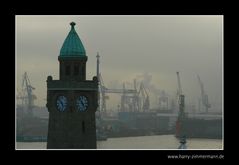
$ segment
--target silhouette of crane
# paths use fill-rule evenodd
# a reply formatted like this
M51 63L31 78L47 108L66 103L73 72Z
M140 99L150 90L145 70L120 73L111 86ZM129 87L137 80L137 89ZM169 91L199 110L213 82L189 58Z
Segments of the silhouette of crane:
M27 107L27 113L28 115L32 115L32 109L34 106L34 100L38 98L33 94L33 90L35 90L35 89L31 84L27 74L27 73L26 71L23 75L22 82L22 88L21 92L18 93L17 99L21 99L22 101L22 105Z
M208 95L205 93L204 86L198 74L197 76L201 91L201 98L202 104L205 108L206 113L208 113L208 108L212 107L211 106L208 99Z

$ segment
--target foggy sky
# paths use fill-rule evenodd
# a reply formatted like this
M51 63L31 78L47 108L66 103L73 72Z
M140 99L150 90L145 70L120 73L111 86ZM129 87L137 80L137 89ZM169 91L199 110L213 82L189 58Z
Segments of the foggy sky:
M16 88L21 88L22 75L26 71L30 79L31 83L36 89L34 93L37 97L35 104L41 106L45 106L46 90L46 80L48 75L52 75L54 79L59 79L59 63L57 59L62 45L70 29L69 23L73 21L76 23L75 28L85 48L88 57L87 68L87 79L92 79L96 74L96 53L99 52L100 56L100 71L103 77L105 85L110 88L122 88L122 83L126 81L126 87L130 88L134 78L144 75L151 75L151 81L147 83L152 89L165 90L170 96L175 94L177 87L177 82L176 71L179 71L182 85L183 92L186 96L186 101L197 104L197 100L200 96L200 88L195 74L199 74L204 84L205 90L209 97L209 101L213 104L218 104L222 102L222 74L223 32L223 16L16 16L16 73L17 83ZM108 107L117 107L113 98L108 101ZM156 97L152 99L152 104L156 104Z

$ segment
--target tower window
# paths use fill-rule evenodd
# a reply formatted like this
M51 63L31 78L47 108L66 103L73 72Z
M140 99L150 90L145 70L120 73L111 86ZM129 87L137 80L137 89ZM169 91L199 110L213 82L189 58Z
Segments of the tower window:
M83 120L82 125L82 132L85 133L85 122Z
M75 65L74 68L74 75L79 75L79 65Z
M67 76L70 75L70 65L67 65L65 71L65 73Z

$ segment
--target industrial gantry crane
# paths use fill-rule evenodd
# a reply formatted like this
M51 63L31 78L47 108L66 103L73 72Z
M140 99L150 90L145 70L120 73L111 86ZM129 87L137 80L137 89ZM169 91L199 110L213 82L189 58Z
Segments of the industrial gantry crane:
M122 94L121 97L121 104L120 111L133 111L133 112L137 111L141 111L141 110L145 111L149 110L150 105L148 92L146 90L143 84L144 83L141 83L138 91L137 92L136 86L136 82L134 82L135 86L134 89L126 89L124 83L122 89L110 89L105 87L104 84L101 74L99 74L99 78L100 84L99 88L100 94L100 101L101 105L100 108L102 112L106 112L106 100L109 99L109 96L105 94L115 93L116 94Z
M149 96L142 82L140 85L139 91L137 91L136 84L136 80L134 80L134 89L126 89L124 83L122 89L110 89L105 86L104 83L102 76L99 70L99 66L100 62L99 59L100 57L98 52L97 54L97 75L99 83L98 88L99 93L98 98L99 107L99 111L102 112L106 113L106 100L109 99L109 96L105 94L115 93L116 94L122 94L121 97L121 105L119 109L121 111L140 111L142 108L144 112L145 111L149 109ZM142 107L141 104L141 98L142 100Z
M135 109L136 108L131 106L133 105L129 102L133 102L130 100L134 99L134 97L137 92L135 89L125 89L125 85L123 83L123 89L110 89L105 87L103 82L103 78L102 78L101 74L99 75L100 81L99 79L100 83L99 82L100 86L99 89L100 93L100 98L101 108L100 108L102 112L106 112L106 100L109 99L109 96L105 94L115 93L116 94L122 94L121 99L121 111L126 111L126 109L130 108L133 112ZM126 106L127 105L130 107L126 108Z
M204 86L198 74L197 76L200 87L201 93L201 100L202 104L205 108L205 112L208 113L208 108L212 107L211 106L208 99L208 95L205 93Z

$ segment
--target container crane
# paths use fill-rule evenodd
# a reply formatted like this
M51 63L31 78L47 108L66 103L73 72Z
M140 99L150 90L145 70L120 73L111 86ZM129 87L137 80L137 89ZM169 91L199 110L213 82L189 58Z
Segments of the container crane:
M206 94L204 90L204 86L198 74L197 76L201 91L201 102L202 104L205 108L206 113L208 113L208 108L212 107L211 106L208 99L208 95Z

